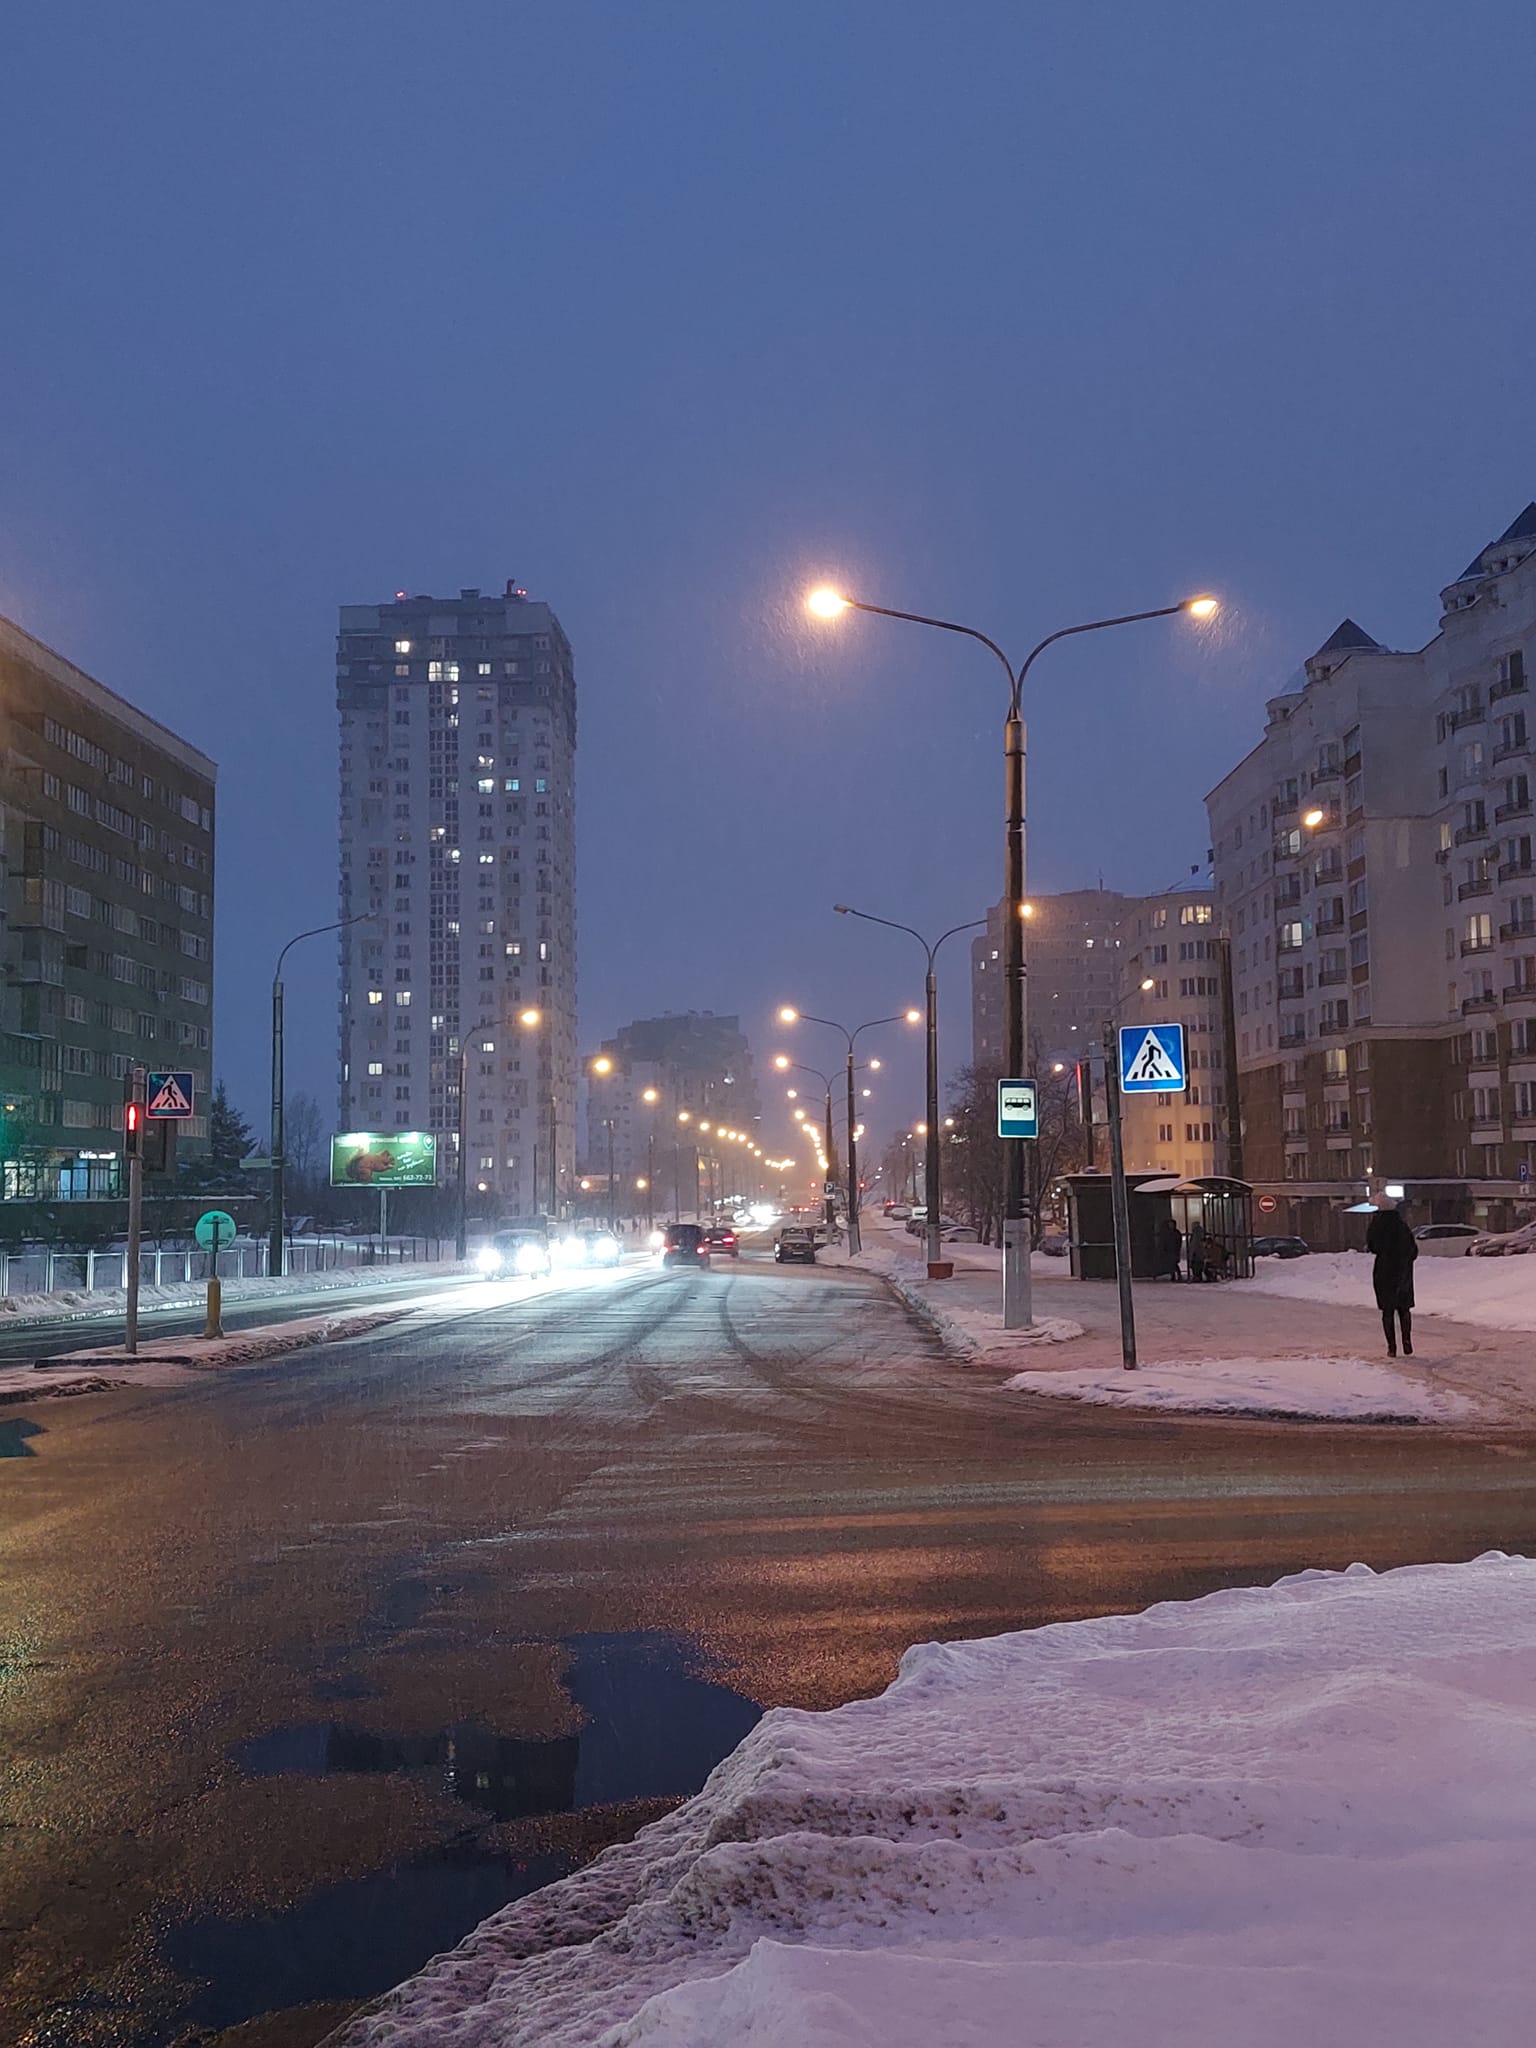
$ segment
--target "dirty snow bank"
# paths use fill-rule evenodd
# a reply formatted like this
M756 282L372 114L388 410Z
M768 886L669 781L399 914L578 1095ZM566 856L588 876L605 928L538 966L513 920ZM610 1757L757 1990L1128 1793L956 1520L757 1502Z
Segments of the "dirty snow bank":
M1102 1405L1181 1411L1359 1422L1473 1422L1483 1413L1476 1404L1418 1378L1409 1378L1375 1362L1353 1357L1298 1356L1143 1362L1134 1372L1123 1369L1025 1371L1005 1382L1009 1390L1062 1396Z
M1065 1317L1037 1317L1028 1329L1004 1330L1000 1310L983 1310L962 1305L948 1295L934 1291L946 1289L951 1283L927 1281L925 1265L918 1269L898 1252L869 1248L861 1254L856 1264L885 1278L918 1316L928 1323L950 1351L963 1358L999 1364L1038 1346L1062 1343L1084 1335L1084 1326Z
M222 1298L229 1303L310 1293L324 1293L385 1284L409 1284L470 1270L450 1260L350 1266L313 1274L221 1279ZM69 1288L47 1293L0 1296L0 1317L7 1321L110 1319L126 1313L126 1290ZM140 1310L142 1316L157 1308L201 1305L207 1297L207 1279L140 1287Z
M825 1714L771 1711L687 1805L563 1883L514 1903L337 2037L337 2048L657 2048L1037 2047L1250 2048L1441 2048L1453 2041L1526 2048L1533 1986L1528 1899L1536 1867L1536 1562L1492 1553L1470 1564L1313 1573L1121 1616L909 1651L887 1693Z

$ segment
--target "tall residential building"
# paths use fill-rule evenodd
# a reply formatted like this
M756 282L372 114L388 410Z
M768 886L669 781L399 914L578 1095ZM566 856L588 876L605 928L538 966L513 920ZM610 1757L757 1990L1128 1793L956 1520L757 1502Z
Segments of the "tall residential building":
M627 1186L651 1167L663 1179L677 1146L691 1147L700 1122L755 1132L760 1106L751 1050L737 1017L704 1011L631 1021L599 1048L612 1065L607 1075L593 1076L588 1062L586 1161L593 1170L606 1172L608 1127L612 1123L615 1176Z
M15 625L0 618L0 914L0 1150L5 1198L67 1199L120 1193L124 1082L131 1065L192 1071L200 1113L177 1128L183 1157L206 1148L205 1102L211 1085L215 763Z
M1077 1058L1085 1044L1098 1038L1119 993L1120 926L1131 899L1103 887L1031 897L1025 931L1027 1033L1030 1048L1047 1060ZM1001 1068L1004 1049L1003 905L989 909L986 932L972 941L973 1062L979 1070Z
M1536 864L1533 860L1527 670L1536 658L1536 505L1532 505L1443 592L1441 630L1423 650L1392 653L1348 620L1307 664L1304 687L1270 700L1264 740L1208 797L1219 910L1232 935L1246 1166L1250 1179L1284 1184L1289 1220L1322 1231L1328 1211L1375 1179L1403 1183L1418 1212L1496 1222L1510 1217L1536 1177Z
M1185 1179L1227 1172L1225 1055L1223 1043L1220 944L1211 889L1193 886L1127 902L1121 923L1123 971L1120 1023L1128 1025L1181 1021L1184 1031L1188 1086L1183 1093L1129 1094L1122 1101L1123 1143L1127 1170L1176 1173ZM1099 1138L1098 1167L1107 1166L1105 1139Z
M576 705L571 648L553 612L510 581L498 597L465 588L454 598L397 595L394 603L341 607L337 657L340 757L341 916L374 915L341 934L340 1114L344 1129L429 1130L437 1136L441 1179L452 1181L457 1153L460 1041L468 1041L467 1183L507 1215L566 1206L574 1183L576 1129L575 791Z

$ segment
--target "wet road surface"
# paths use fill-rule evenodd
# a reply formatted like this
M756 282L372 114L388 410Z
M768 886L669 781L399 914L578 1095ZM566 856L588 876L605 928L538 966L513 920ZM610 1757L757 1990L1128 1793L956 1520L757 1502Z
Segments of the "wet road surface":
M549 1881L692 1791L767 1705L827 1706L886 1684L907 1644L1111 1611L1360 1558L1377 1566L1536 1543L1536 1463L1530 1438L1146 1418L1003 1394L995 1376L949 1365L876 1281L844 1270L786 1268L753 1258L704 1274L602 1273L466 1314L433 1308L377 1334L178 1389L97 1395L0 1410L0 1736L12 1768L0 1818L0 2037L32 2048L309 2047L360 2001L387 1987L513 1895Z

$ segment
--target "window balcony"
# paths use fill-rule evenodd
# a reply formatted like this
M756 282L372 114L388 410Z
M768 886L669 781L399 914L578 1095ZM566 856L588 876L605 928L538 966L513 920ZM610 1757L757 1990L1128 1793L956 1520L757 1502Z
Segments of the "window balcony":
M1500 701L1512 695L1526 693L1527 685L1525 674L1522 672L1516 675L1495 681L1489 688L1489 703Z
M1463 1016L1490 1011L1497 1007L1499 999L1491 990L1484 993L1476 994L1463 999L1461 1006L1461 1012Z
M1342 915L1334 917L1319 917L1314 923L1314 931L1319 936L1342 933L1346 930L1346 918Z
M1518 982L1505 987L1502 992L1502 1001L1506 1003L1529 1002L1536 1001L1536 981L1530 982Z
M1304 1025L1282 1026L1278 1039L1279 1048L1292 1049L1306 1045L1307 1039Z
M1460 944L1460 953L1463 958L1490 952L1494 946L1491 934L1486 937L1476 937L1464 939Z
M1341 883L1344 878L1344 867L1342 862L1335 859L1325 864L1320 864L1314 871L1314 883L1320 887Z
M1491 755L1491 762L1495 764L1529 755L1532 745L1532 738L1526 734L1494 746Z
M1479 703L1466 708L1455 710L1447 716L1447 731L1455 732L1485 721L1487 715L1485 707Z
M1488 838L1489 830L1486 820L1470 824L1465 824L1457 828L1453 835L1453 844L1457 847Z
M1504 822L1515 818L1531 816L1532 811L1531 799L1528 797L1522 800L1513 801L1495 806L1493 815L1496 822Z
M1492 894L1494 883L1492 876L1486 876L1481 878L1466 881L1457 886L1457 901L1464 901L1470 898Z
M1536 919L1518 919L1499 925L1499 937L1501 941L1506 942L1536 937Z
M1303 999L1305 993L1300 970L1282 970L1277 980L1277 990L1279 1001L1291 1001Z
M1315 790L1337 782L1341 779L1342 770L1339 766L1320 768L1312 772L1309 779L1309 788Z
M1530 877L1536 873L1536 865L1530 858L1502 863L1497 870L1497 878L1500 883Z
M1318 1028L1319 1037L1337 1036L1347 1034L1351 1028L1348 1018L1334 1018L1321 1021Z

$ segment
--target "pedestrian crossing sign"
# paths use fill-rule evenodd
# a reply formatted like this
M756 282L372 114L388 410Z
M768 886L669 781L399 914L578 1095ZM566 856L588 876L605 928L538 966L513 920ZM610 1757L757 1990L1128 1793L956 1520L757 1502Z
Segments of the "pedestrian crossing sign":
M1123 1094L1183 1092L1186 1088L1186 1062L1183 1025L1177 1023L1123 1026L1119 1029L1120 1083Z
M195 1115L193 1077L190 1071L151 1071L146 1078L146 1116L151 1119L185 1119Z

